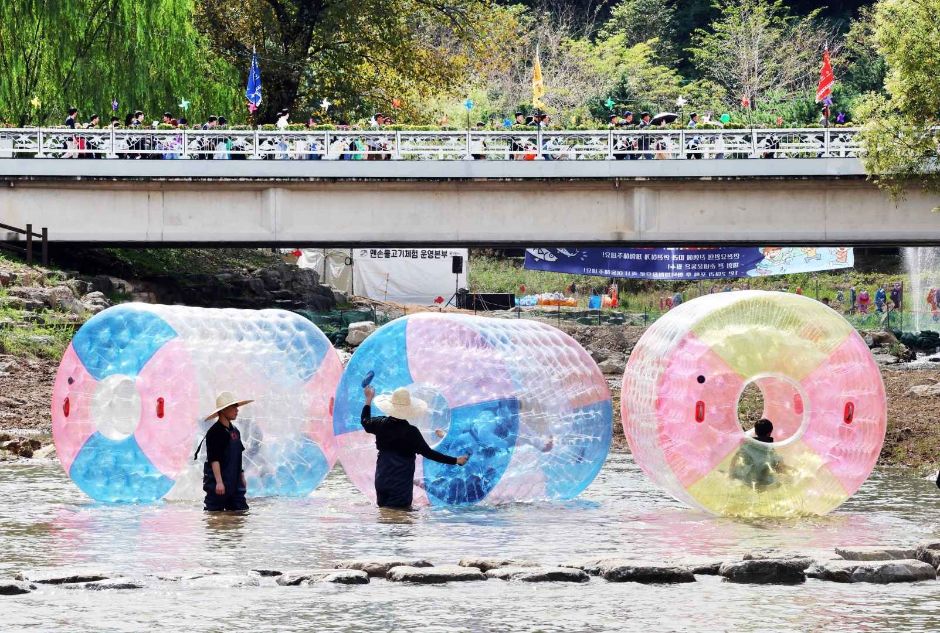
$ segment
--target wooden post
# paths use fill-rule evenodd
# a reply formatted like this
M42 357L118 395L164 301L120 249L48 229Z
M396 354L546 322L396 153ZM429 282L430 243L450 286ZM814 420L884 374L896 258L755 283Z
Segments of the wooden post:
M48 228L44 226L41 230L41 239L42 265L46 268L49 264L48 241Z
M26 254L27 264L32 267L33 257L33 243L32 241L33 237L32 224L26 224Z

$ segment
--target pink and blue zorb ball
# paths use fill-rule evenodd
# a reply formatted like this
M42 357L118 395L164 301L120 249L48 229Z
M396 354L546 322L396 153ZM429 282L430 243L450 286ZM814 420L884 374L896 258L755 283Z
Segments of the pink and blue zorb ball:
M364 431L359 420L364 401L362 379L371 371L376 372L372 384L379 395L403 386L430 406L424 418L409 421L419 428L432 449L451 455L470 454L470 461L463 467L440 464L417 456L413 505L447 506L574 498L590 484L606 459L612 438L612 405L607 383L591 357L575 340L555 328L540 322L433 313L406 316L381 327L360 346L350 360L337 391L333 427L344 469L358 488L375 501L374 480L377 454L374 437ZM386 415L373 404L372 416Z
M215 396L223 390L256 401L242 408L237 423L246 449L243 455L249 496L304 496L315 490L337 459L330 415L331 399L343 371L338 356L320 329L299 315L280 310L224 310L128 303L104 311L92 318L77 332L60 365L53 391L53 434L60 462L73 481L90 497L104 502L151 502L165 497L194 498L200 495L205 447L194 462L193 453L211 423L201 419L215 408Z

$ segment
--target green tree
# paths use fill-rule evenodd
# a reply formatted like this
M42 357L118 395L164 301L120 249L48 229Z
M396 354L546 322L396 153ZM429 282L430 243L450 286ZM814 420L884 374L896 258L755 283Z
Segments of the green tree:
M122 110L141 109L151 114L174 108L182 96L192 103L193 112L227 112L238 103L237 75L227 65L210 54L205 40L193 27L193 0L11 0L0 3L0 94L0 118L20 125L62 122L67 107L74 104L86 116L94 110L105 116L113 99L118 100Z
M252 49L256 48L261 61L263 100L257 119L271 122L280 108L313 109L324 96L337 105L333 111L351 118L368 115L373 108L386 108L392 99L404 97L403 102L430 91L452 90L461 84L474 45L482 39L475 25L488 11L488 0L246 0L236 4L227 0L200 0L199 27L210 36L219 54L237 66L245 81Z
M650 42L659 62L665 65L674 64L677 58L675 44L676 33L675 24L675 5L673 0L622 0L612 9L610 18L602 27L599 33L600 39L607 39L615 35L622 35L624 43L629 47L646 42Z
M886 95L871 94L858 114L866 122L862 136L866 151L864 161L867 170L879 183L897 194L912 182L930 190L940 190L940 173L938 169L938 145L934 129L940 122L940 84L936 76L940 63L940 0L884 0L877 5L874 22L874 36L887 66Z
M836 48L829 28L818 19L818 9L801 18L791 15L781 0L718 0L715 6L721 13L708 29L697 29L692 40L692 46L688 49L692 60L702 76L724 86L731 104L746 96L752 104L758 104L771 91L783 98L787 99L809 90L816 82L823 47L828 44L831 51Z

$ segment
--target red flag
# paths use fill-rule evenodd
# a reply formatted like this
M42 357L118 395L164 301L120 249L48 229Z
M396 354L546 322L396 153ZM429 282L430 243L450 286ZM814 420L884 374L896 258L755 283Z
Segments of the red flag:
M820 78L817 89L816 96L816 103L824 102L831 97L834 80L834 76L831 64L829 51L825 48L823 56L823 64L820 73Z

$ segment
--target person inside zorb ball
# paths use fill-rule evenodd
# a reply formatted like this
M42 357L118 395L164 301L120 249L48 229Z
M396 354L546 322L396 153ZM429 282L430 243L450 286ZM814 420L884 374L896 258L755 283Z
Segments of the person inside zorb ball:
M204 421L205 412L217 409L216 396L227 390L255 401L239 421L248 496L305 496L316 488L335 463L336 451L331 428L330 404L343 367L329 340L313 323L299 315L281 310L212 309L132 303L108 308L85 323L75 335L60 364L53 390L52 407L53 435L61 465L82 491L100 502L151 502L162 498L195 500L203 497L203 463L192 454L214 421Z
M743 291L708 295L687 302L665 314L648 329L632 351L624 374L621 405L624 430L636 463L654 482L688 505L721 515L747 517L817 515L828 513L855 493L871 472L878 458L886 431L886 399L880 372L862 338L846 320L823 304L808 297L778 292ZM763 394L762 419L751 432L744 432L738 418L738 403L746 385L755 384Z
M376 502L376 487L382 488L382 472L376 473L377 453L376 438L363 427L366 378L372 373L371 385L378 395L370 415L396 416L391 409L401 408L405 398L421 403L420 410L409 411L409 422L419 429L425 443L442 457L469 457L463 466L418 457L414 468L412 498L413 506L445 506L574 498L592 482L607 456L612 436L612 407L607 383L591 357L571 337L544 323L425 312L400 318L380 328L361 345L350 360L337 391L333 415L334 429L344 469L358 488Z

